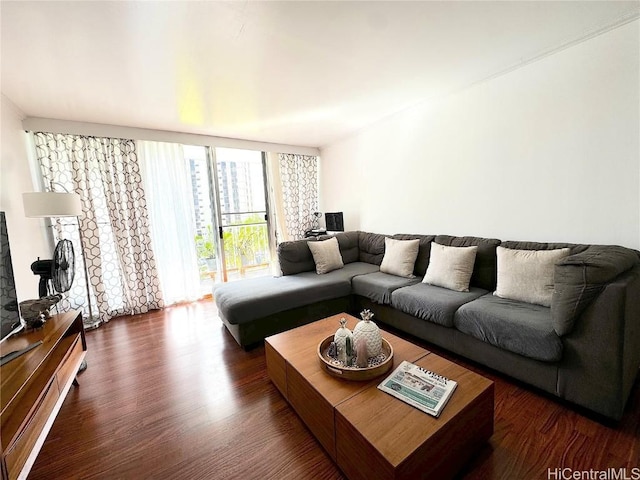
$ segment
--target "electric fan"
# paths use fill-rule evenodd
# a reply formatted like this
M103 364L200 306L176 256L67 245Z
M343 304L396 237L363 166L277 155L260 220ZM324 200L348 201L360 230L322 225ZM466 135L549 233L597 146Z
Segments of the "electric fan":
M39 287L39 295L41 298L54 293L62 293L66 292L70 289L74 279L75 273L75 255L72 242L65 239L58 242L54 251L53 259L37 260L31 264L31 268L34 274L40 276Z

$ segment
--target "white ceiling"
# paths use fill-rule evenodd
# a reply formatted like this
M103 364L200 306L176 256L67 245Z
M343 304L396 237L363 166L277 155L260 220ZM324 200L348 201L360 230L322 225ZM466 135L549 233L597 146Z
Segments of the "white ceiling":
M640 16L640 2L605 1L469 2L141 2L1 2L1 91L28 116L91 122L202 134L321 148L408 106L455 91Z

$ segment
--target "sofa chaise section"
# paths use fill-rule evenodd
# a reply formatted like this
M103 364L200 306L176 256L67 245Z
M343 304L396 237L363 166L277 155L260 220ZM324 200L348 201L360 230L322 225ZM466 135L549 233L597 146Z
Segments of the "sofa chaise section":
M262 277L223 284L216 287L213 292L219 315L224 324L239 344L243 347L248 347L259 342L268 336L344 311L351 310L351 284L353 277L379 271L379 266L358 261L357 251L353 251L353 238L357 242L357 235L342 234L338 237L343 258L351 261L342 268L323 275L316 274L315 269L311 271L303 270L314 265L311 253L305 242L285 242L280 245L279 257L282 268L286 274L278 277Z

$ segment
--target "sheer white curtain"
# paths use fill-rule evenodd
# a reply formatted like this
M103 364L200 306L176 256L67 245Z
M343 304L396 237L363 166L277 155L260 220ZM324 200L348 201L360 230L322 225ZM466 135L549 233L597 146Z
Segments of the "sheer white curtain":
M138 141L138 148L150 219L151 233L163 297L165 304L195 300L201 297L198 263L195 242L195 219L190 170L181 145L173 143Z

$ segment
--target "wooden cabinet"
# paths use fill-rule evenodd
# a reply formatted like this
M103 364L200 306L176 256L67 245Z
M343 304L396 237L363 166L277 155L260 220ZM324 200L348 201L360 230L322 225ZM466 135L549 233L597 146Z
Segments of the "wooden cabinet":
M14 336L3 343L0 351L3 356L11 351L20 350L33 343L41 340L43 343L34 349L0 367L0 381L1 385L0 398L1 411L0 416L0 442L2 454L2 479L26 478L74 380L81 363L86 353L86 343L81 314L75 311L52 316L40 330Z

